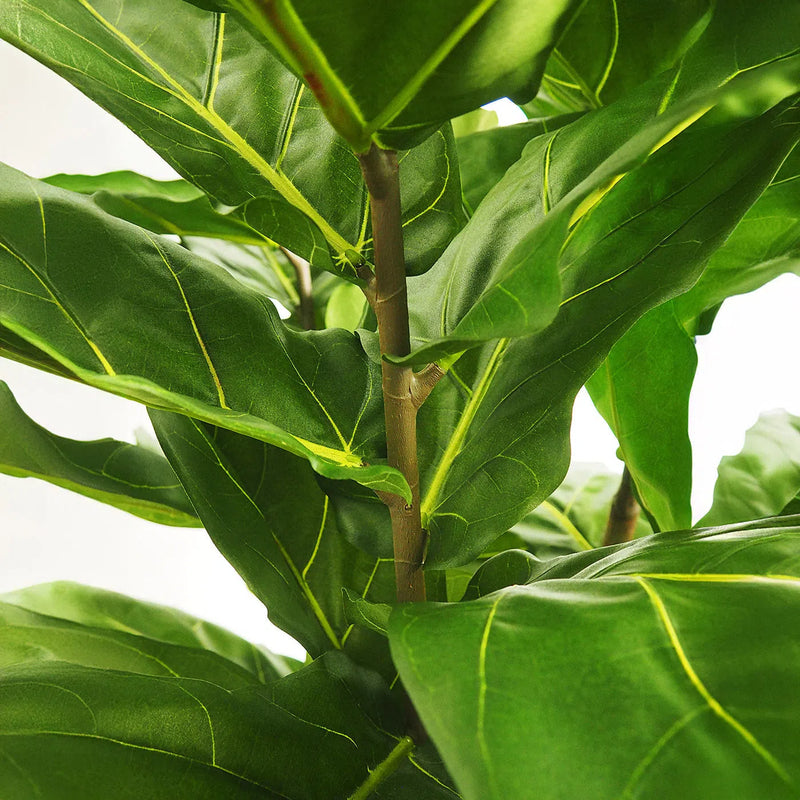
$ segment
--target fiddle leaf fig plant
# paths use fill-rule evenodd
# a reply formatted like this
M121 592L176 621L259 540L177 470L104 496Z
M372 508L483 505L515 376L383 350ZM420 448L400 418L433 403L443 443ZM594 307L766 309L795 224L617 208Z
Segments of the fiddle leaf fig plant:
M797 418L787 413L762 417L740 455L723 460L713 508L693 529L688 400L697 364L694 339L708 332L721 303L800 266L800 5L782 0L534 0L453 0L445 3L288 0L0 0L0 36L56 72L134 131L181 175L166 183L128 172L34 178L0 165L0 355L147 405L160 449L110 440L79 442L54 435L28 416L1 384L0 471L39 478L164 525L202 527L270 614L309 654L301 664L176 611L67 582L27 588L0 597L0 795L18 800L209 798L311 800L528 800L719 797L753 800L800 797L800 614L800 535ZM570 417L576 394L585 385L618 440L623 473L570 462ZM529 119L503 128L481 105L508 97Z

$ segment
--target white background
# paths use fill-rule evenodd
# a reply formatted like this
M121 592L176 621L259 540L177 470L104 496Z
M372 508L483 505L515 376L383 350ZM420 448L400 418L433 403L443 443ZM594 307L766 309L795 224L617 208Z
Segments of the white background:
M183 530L156 525L42 482L0 476L0 592L51 580L67 579L126 593L136 597L174 606L227 627L252 640L301 658L300 646L269 624L262 607L200 529ZM693 505L696 519L709 507L719 457L740 450L745 432L761 411L782 407L800 415L800 380L797 376L796 350L800 337L800 278L786 275L754 294L728 301L717 318L712 334L698 341L700 363L691 402L691 433L695 452ZM123 126L55 75L0 41L0 160L37 178L60 172L92 174L127 168L162 180L175 176L171 168ZM60 435L86 439L110 437L133 442L135 430L150 428L143 407L0 358L0 378L10 385L23 409L38 422ZM618 469L615 441L583 392L576 405L573 427L573 459L580 461L599 461Z

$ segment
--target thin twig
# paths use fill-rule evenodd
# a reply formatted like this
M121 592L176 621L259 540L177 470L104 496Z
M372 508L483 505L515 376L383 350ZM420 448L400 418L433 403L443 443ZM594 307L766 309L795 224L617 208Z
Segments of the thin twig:
M428 365L422 370L414 374L411 389L413 403L417 409L422 405L440 379L446 374L437 364L433 363Z
M627 465L624 469L619 488L613 500L604 536L603 546L627 542L633 539L640 512L640 506L636 498L633 488L633 481Z
M298 316L301 326L305 330L312 330L316 328L312 278L309 262L281 246L281 250L292 265L297 277L299 301L298 310Z

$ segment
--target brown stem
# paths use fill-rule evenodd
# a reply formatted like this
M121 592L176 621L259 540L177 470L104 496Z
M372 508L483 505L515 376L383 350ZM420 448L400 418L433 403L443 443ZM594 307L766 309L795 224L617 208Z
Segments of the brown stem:
M417 409L421 406L440 379L445 375L444 371L437 364L431 363L419 372L414 374L411 391L414 404Z
M412 368L390 363L384 359L382 363L382 384L389 465L401 471L411 488L412 500L409 505L397 495L384 495L392 519L397 596L399 602L420 601L425 600L425 586L422 566L425 538L421 525L416 430L416 406L413 393L414 375ZM375 269L374 286L374 308L377 320L381 354L405 357L410 351L410 340L400 199L399 172L396 152L380 150L373 144L368 152L358 155L370 197Z
M311 272L309 262L293 253L285 248L281 247L282 251L294 268L297 277L299 301L298 316L301 326L305 330L313 330L316 326Z
M633 539L636 526L640 512L640 506L634 494L631 474L626 466L623 472L619 488L613 500L604 536L603 546L627 542Z

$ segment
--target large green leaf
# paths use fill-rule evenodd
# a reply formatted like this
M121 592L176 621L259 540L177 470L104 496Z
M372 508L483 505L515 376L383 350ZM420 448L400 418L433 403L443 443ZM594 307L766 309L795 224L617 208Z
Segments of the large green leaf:
M672 303L666 303L652 310L638 321L614 346L600 368L586 385L596 406L616 436L620 446L621 455L632 476L640 500L663 531L691 527L692 452L688 432L689 396L697 364L694 343L676 317Z
M694 532L660 534L628 545L565 557L550 562L527 585L509 588L477 600L454 605L408 605L396 609L389 623L395 661L423 721L467 800L572 798L734 798L748 800L795 798L800 784L800 702L796 688L800 675L798 614L800 610L800 517L789 517L764 528L758 524Z
M0 417L3 423L0 429L0 472L18 477L35 477L79 493L152 521L174 526L197 527L200 523L191 504L169 464L162 456L146 448L110 439L91 441L77 441L55 435L37 424L19 407L7 385L0 380Z
M756 424L747 431L743 448L740 453L721 459L711 510L697 523L703 526L718 525L780 514L783 510L800 492L800 419L782 410L761 414Z
M339 535L328 499L318 486L308 465L290 454L257 441L172 414L151 411L151 418L164 450L194 503L214 543L243 577L255 595L265 603L272 621L292 635L314 656L331 649L341 649L363 660L368 652L374 668L393 669L379 637L351 625L345 615L342 586L368 601L386 603L394 601L394 567L391 558L371 557L353 547Z
M86 624L62 618L59 609L44 608L49 614L28 609L24 591L22 597L8 596L0 600L0 676L7 674L22 664L32 661L79 665L97 670L135 672L141 675L183 677L217 684L233 690L278 679L282 675L264 659L263 664L269 670L259 675L252 669L223 657L198 645L182 646L166 641L164 637L153 638L136 630L122 630L109 624L95 625L90 611ZM122 598L131 606L137 606L135 613L148 615L148 606L128 598Z
M788 157L767 189L744 217L726 242L712 257L706 269L692 290L673 301L677 316L691 334L708 332L699 328L698 320L729 297L755 290L779 275L786 273L800 274L800 148L796 148Z
M620 442L624 458L636 482L641 499L663 530L689 526L691 450L688 435L688 402L698 359L689 335L708 332L719 304L729 297L754 290L781 273L800 271L800 195L796 189L800 174L800 151L796 147L760 198L747 213L722 247L713 254L698 282L690 291L644 316L614 347L606 360L587 385L591 395ZM757 515L755 511L731 518L719 517L714 523L744 519Z
M269 246L257 246L201 237L181 237L181 244L194 253L223 267L234 277L245 285L277 301L289 311L294 311L298 308L300 300L297 288L297 275L284 253L280 249ZM329 273L320 273L332 279L337 280Z
M712 0L587 0L570 23L548 61L542 81L542 95L525 107L530 115L548 115L554 101L567 109L593 109L612 102L637 86L676 64L708 23L714 4Z
M120 171L98 175L58 174L45 179L46 183L75 192L91 195L96 205L108 213L156 233L186 236L209 237L254 245L270 244L267 238L233 215L219 212L204 192L189 182L181 180L157 181L129 171Z
M57 582L30 587L0 595L2 603L21 607L37 614L89 627L81 629L75 626L63 626L77 642L99 636L98 631L86 632L98 628L126 634L120 641L134 642L130 635L142 637L151 645L158 642L215 653L247 670L264 683L282 677L292 671L292 661L248 642L220 627L171 608L141 601L116 593L68 582ZM110 645L100 644L98 655L105 653ZM53 620L46 620L47 624L57 625ZM93 666L86 661L80 661L87 666ZM57 656L63 661L63 652Z
M774 67L765 67L764 77L751 74L731 81L725 86L695 93L691 99L661 113L661 105L671 79L667 74L618 102L530 142L521 157L487 195L466 227L453 241L435 267L412 284L417 296L427 298L414 307L415 338L422 345L401 361L416 364L442 359L491 339L528 335L550 324L560 302L570 302L569 286L559 288L559 273L571 268L567 250L575 251L581 238L588 253L587 231L597 231L610 203L622 203L639 172L653 159L663 166L662 148L684 150L693 123L711 137L710 127L720 130L726 117L733 119L755 115L800 87L800 57ZM649 203L626 223L633 229L652 233L651 247L675 233L675 218ZM688 165L695 173L691 183L714 181L696 162ZM677 163L673 181L688 166ZM773 174L782 159L769 161ZM785 144L781 153L784 158L791 145ZM715 103L720 106L713 114L708 111ZM615 240L607 236L606 248ZM695 122L705 114L704 124Z
M166 799L178 796L200 800L301 798L311 800L349 797L365 784L373 785L387 800L406 800L411 797L449 798L456 796L429 751L414 752L414 742L402 736L402 714L378 676L355 667L342 654L332 654L268 686L213 653L152 643L141 637L126 637L134 643L124 647L122 634L74 625L10 606L3 608L2 639L17 646L15 651L3 648L4 667L0 673L0 792L20 800L105 800L110 797ZM154 650L166 660L149 656ZM314 769L307 768L313 753ZM173 671L167 660L181 668Z
M432 5L416 0L401 5L354 0L339 3L334 15L313 0L282 0L266 4L257 0L189 0L202 7L233 11L239 14L259 36L275 50L315 94L333 126L357 151L367 150L371 140L384 147L405 147L416 143L442 123L500 97L508 96L524 102L534 97L549 53L579 2L572 0L452 0Z
M569 460L567 436L570 410L575 394L603 360L614 343L645 311L692 286L707 260L767 184L799 134L788 107L781 107L746 123L707 121L664 147L643 166L622 180L575 229L560 259L565 298L555 321L539 335L498 341L462 358L421 409L419 421L422 459L423 521L431 532L428 560L438 567L468 560L559 486ZM590 115L561 130L561 134L592 119Z
M344 271L353 278L348 251L370 256L367 200L358 162L327 121L310 91L231 17L200 10L178 0L126 3L118 0L11 0L0 5L0 36L54 70L129 126L184 176L225 206L237 207L237 214L260 233L324 268ZM404 212L410 271L421 271L429 267L461 224L461 201L451 133L447 127L404 159L404 177L410 177Z
M468 209L473 212L488 193L515 161L520 158L525 145L536 137L555 130L577 119L580 114L566 114L554 119L531 121L479 131L457 139L457 144L463 196Z
M341 331L299 333L283 326L271 301L231 278L225 271L172 243L100 211L89 199L33 180L9 168L0 168L4 189L0 203L0 324L89 384L156 406L187 413L268 441L310 459L316 468L334 478L347 477L403 494L409 493L401 474L382 465L363 466L363 458L380 455L383 441L378 366L369 360L354 335ZM341 393L341 375L346 373L351 391Z

